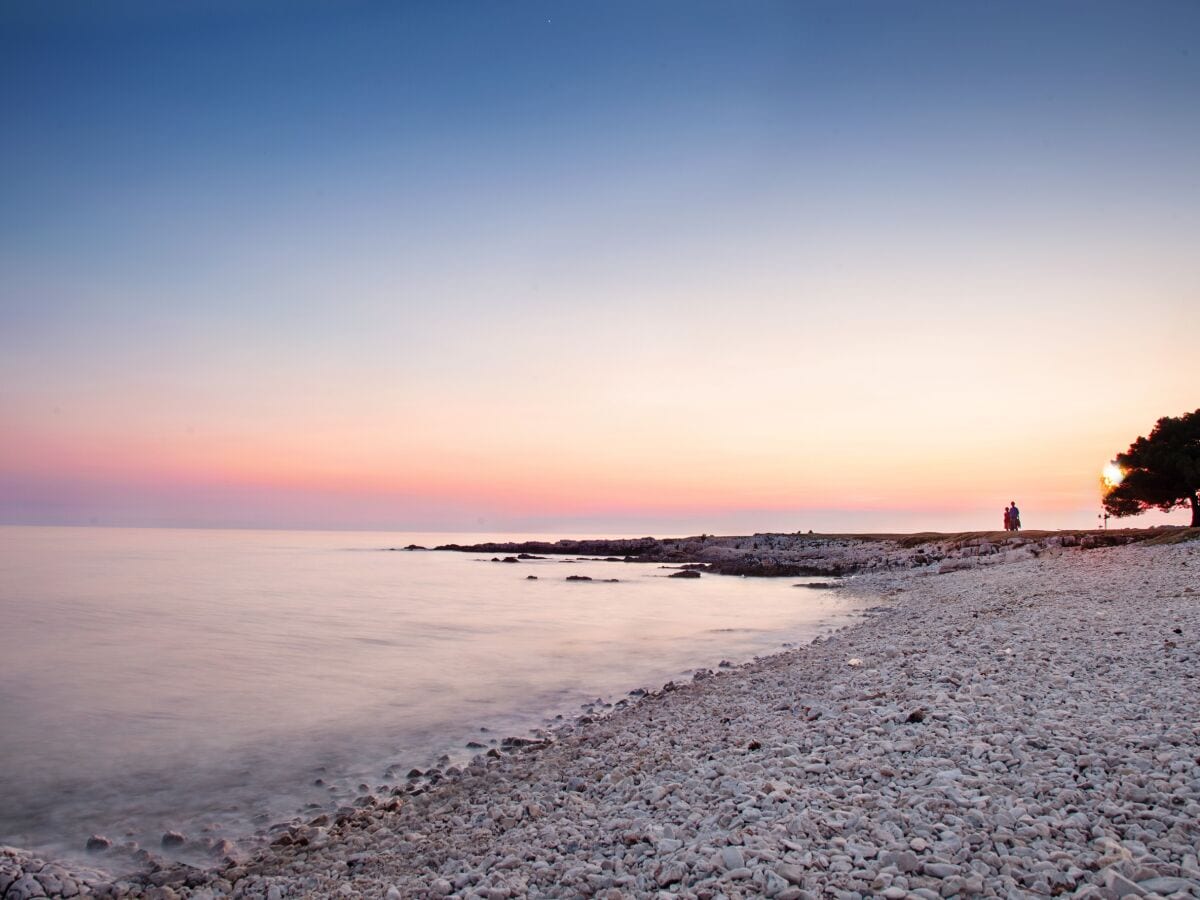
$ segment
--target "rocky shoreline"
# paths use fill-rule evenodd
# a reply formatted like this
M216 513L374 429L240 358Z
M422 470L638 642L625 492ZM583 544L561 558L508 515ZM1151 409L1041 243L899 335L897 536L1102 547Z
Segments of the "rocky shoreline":
M948 564L963 560L996 562L995 555L1024 550L1023 558L1066 547L1094 548L1157 540L1174 532L1129 529L1108 531L1014 532L971 532L958 534L872 535L819 535L799 533L776 533L721 537L705 535L681 538L592 539L440 545L435 550L498 555L490 561L517 564L523 559L560 555L581 556L609 562L653 562L727 575L765 577L798 576L834 577L893 569ZM428 549L412 545L394 550L414 551Z
M961 896L1200 897L1200 542L1154 546L1152 541L1082 551L1085 535L1058 534L999 540L977 535L906 544L906 539L846 540L842 563L860 573L840 588L878 602L861 623L805 647L741 666L698 671L691 681L633 698L610 713L569 722L545 741L512 741L469 762L417 776L396 796L364 796L335 815L281 824L270 845L204 869L158 861L129 878L48 862L24 851L0 849L0 896L283 897L628 897L927 898ZM811 546L760 545L759 550L793 566ZM731 557L744 548L717 543Z

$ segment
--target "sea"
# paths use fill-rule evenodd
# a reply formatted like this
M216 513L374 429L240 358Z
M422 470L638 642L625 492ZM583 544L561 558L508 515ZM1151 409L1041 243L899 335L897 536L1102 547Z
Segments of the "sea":
M80 852L92 833L158 850L162 833L178 829L196 846L202 838L246 836L281 821L350 803L363 792L387 793L413 768L425 769L444 755L459 764L510 736L525 736L620 702L637 689L651 690L727 661L738 663L802 643L856 619L862 607L835 592L797 589L810 578L761 579L704 574L700 579L671 579L660 565L562 557L497 564L490 554L388 550L399 546L561 538L543 535L23 527L0 527L0 842L67 856ZM567 582L568 575L589 575L594 581Z

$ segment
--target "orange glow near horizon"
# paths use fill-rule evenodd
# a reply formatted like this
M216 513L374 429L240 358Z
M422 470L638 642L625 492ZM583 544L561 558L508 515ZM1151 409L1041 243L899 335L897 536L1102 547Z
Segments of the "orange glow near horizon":
M318 521L325 504L349 522L360 507L375 521L419 524L444 507L449 524L502 520L574 521L620 513L630 518L760 511L989 510L1016 498L1032 524L1035 510L1055 511L1060 522L1086 527L1096 513L1096 466L1149 430L1158 416L1194 409L1200 362L1177 353L1173 375L1153 385L1132 376L1095 383L1093 352L1110 338L1106 324L1142 281L1102 265L1088 276L1029 246L1029 270L1015 276L985 254L951 275L942 257L914 244L904 280L851 268L838 279L782 269L746 297L735 271L697 261L680 286L632 285L614 301L611 284L579 284L577 307L545 309L515 325L502 307L454 317L441 308L406 318L368 298L358 301L379 317L375 332L326 339L318 331L258 345L213 339L172 360L151 341L116 364L77 337L75 369L54 373L4 397L7 439L0 443L0 475L9 485L37 479L46 505L69 510L77 485L126 485L148 505L159 495L162 518L222 485L263 493L238 520L286 520L293 497ZM1188 331L1198 314L1169 300L1145 324L1146 340L1125 348L1122 365L1131 373L1161 369L1162 348ZM399 356L381 334L400 342L433 320L446 354ZM792 300L800 290L819 298L801 309ZM614 314L597 318L587 312L615 304ZM196 517L221 521L207 505Z
M890 416L891 433L879 433L876 421L839 418L841 433L816 436L789 423L749 423L754 435L742 445L729 441L720 421L670 418L665 428L603 434L608 423L593 424L576 414L556 427L504 431L483 406L474 408L458 427L434 428L436 416L423 421L423 430L336 421L286 440L282 432L260 433L183 428L175 437L147 437L143 428L116 434L97 428L85 437L47 434L0 450L0 474L131 485L152 493L177 487L204 490L221 485L310 498L350 511L359 503L375 510L392 508L401 522L412 507L478 509L491 518L684 515L699 517L724 511L830 509L853 511L969 510L1019 497L1023 508L1066 514L1094 505L1094 482L1086 474L1090 459L1129 440L1132 431L1115 427L1108 438L1084 432L1053 435L1054 443L1038 444L1020 428L988 438L973 430L929 428L928 418L903 431Z

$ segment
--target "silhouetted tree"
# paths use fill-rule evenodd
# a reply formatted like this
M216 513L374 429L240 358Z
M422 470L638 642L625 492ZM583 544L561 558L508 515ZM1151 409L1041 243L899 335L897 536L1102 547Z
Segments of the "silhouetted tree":
M1109 488L1103 499L1104 509L1115 517L1135 515L1153 507L1166 511L1190 506L1192 514L1191 527L1200 527L1200 408L1181 417L1161 417L1148 437L1138 437L1126 452L1117 455L1116 461L1124 476L1119 484Z

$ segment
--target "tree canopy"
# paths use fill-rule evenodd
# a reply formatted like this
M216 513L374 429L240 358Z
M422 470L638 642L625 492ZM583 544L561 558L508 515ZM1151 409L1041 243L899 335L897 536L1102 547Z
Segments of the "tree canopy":
M1117 517L1134 515L1153 508L1169 511L1176 508L1191 507L1193 527L1200 527L1200 409L1180 416L1160 418L1148 437L1140 437L1123 453L1118 454L1115 460L1123 476L1119 483L1107 485L1103 500L1104 510Z

